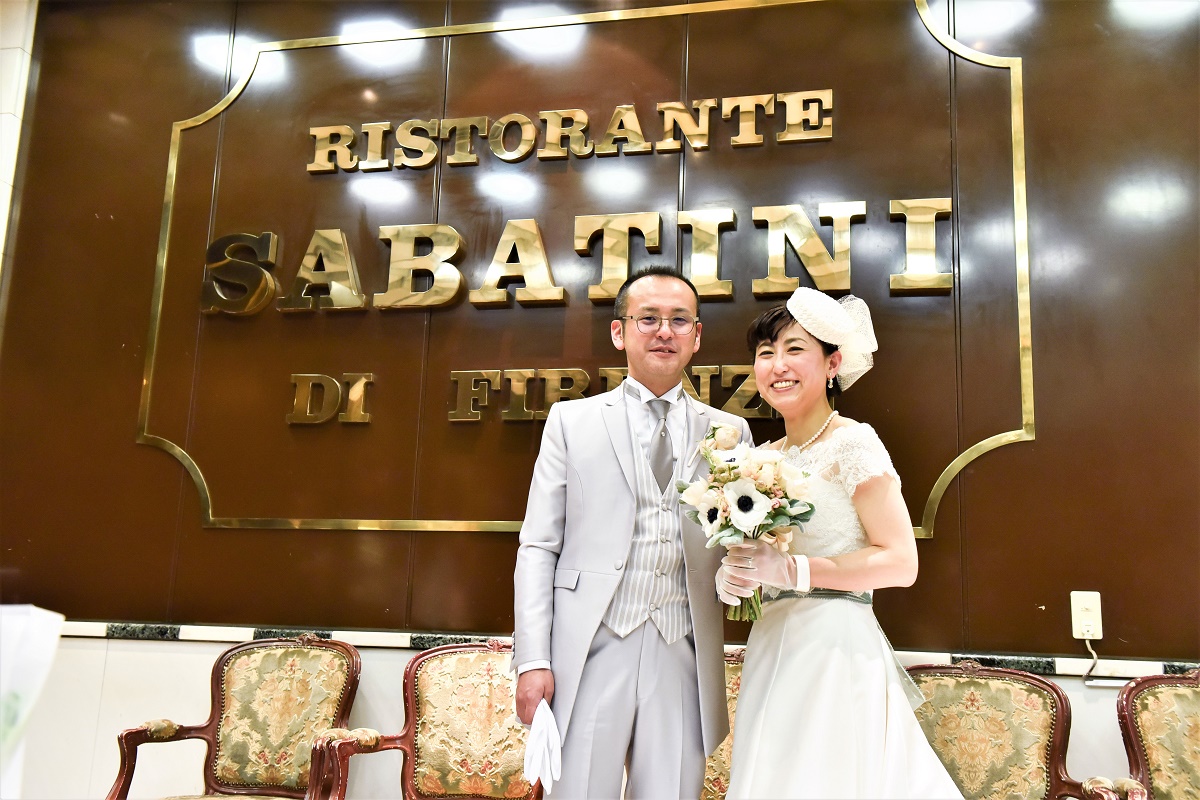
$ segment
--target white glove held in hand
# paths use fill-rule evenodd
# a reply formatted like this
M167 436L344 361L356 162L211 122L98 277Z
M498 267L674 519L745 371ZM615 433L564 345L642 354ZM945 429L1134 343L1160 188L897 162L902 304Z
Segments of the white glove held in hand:
M731 581L748 582L805 592L811 589L809 566L807 557L784 554L771 545L758 539L747 539L744 544L730 546L727 554L722 560L722 569Z
M555 719L547 702L542 698L535 712L526 743L523 774L526 780L533 783L540 779L546 795L551 792L554 781L560 779L561 769L561 742Z
M718 596L723 603L730 606L739 606L741 597L751 597L756 589L760 586L759 581L752 581L738 577L734 577L723 563L716 573L716 588Z

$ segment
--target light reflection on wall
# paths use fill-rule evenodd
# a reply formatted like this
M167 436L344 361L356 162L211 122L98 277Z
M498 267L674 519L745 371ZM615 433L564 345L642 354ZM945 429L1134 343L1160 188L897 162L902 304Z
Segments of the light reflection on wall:
M1195 17L1200 9L1200 3L1195 0L1112 0L1112 11L1123 23L1142 28L1165 28L1182 23L1187 19Z
M612 198L631 198L640 193L644 186L646 178L643 170L622 164L605 162L595 164L586 174L584 180L587 187L593 193Z
M993 39L1009 33L1028 21L1035 9L1033 3L1028 0L974 0L970 2L960 3L955 5L955 25L957 37L975 49L987 52Z
M408 184L390 174L362 175L354 176L350 188L351 192L365 203L370 205L387 206L393 206L407 201L412 196L412 190Z
M363 64L376 67L397 67L410 65L417 62L422 56L426 40L402 40L343 46L340 51ZM393 20L365 20L345 24L339 32L341 36L356 39L372 38L376 39L403 34L412 27Z
M1188 191L1180 182L1177 176L1159 173L1133 176L1121 179L1114 183L1108 194L1107 208L1117 221L1127 220L1143 227L1149 223L1174 224L1177 217L1190 205Z
M584 25L567 26L506 32L497 34L504 46L530 60L547 60L573 52L579 48L585 36ZM567 15L568 11L560 6L549 4L540 4L507 9L500 14L499 21L508 21L551 17Z
M229 37L225 34L206 34L193 37L193 56L197 62L207 70L224 75L229 61ZM234 41L232 61L232 81L236 83L255 63L256 49L261 42L250 37L238 36ZM285 59L281 52L267 52L260 55L252 81L275 82L285 79L287 73Z
M540 194L540 185L531 178L523 174L494 172L482 175L477 179L476 186L481 193L496 200L521 203L533 200Z

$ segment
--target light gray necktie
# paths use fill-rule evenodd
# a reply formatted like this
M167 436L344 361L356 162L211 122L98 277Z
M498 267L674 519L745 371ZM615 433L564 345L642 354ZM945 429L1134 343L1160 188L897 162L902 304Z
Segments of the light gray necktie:
M669 401L661 399L655 399L647 401L651 410L658 419L657 423L652 433L649 448L649 459L653 474L661 491L665 492L669 484L674 471L672 445L671 439L667 431L666 416L670 405Z

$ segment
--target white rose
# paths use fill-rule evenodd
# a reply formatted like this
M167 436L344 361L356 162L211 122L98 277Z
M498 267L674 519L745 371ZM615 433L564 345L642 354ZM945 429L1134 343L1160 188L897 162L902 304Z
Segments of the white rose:
M694 507L698 506L700 500L707 490L708 486L707 482L703 480L692 482L681 495L680 499L681 503Z
M784 454L778 450L763 448L752 449L747 457L748 462L755 465L772 464L779 463L784 458Z
M775 481L775 475L776 465L768 463L763 465L759 468L756 482L763 487L771 487Z
M728 450L733 448L740 442L740 431L736 428L732 426L719 423L713 424L713 439L716 448L720 450Z
M781 461L778 465L780 475L785 493L791 500L808 500L808 488L807 475L799 468L786 461Z

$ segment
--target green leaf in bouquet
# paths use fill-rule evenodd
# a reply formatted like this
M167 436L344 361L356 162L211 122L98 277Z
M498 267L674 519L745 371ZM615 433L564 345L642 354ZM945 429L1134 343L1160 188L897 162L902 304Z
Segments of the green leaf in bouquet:
M698 510L694 508L687 508L684 512L685 517L698 525L702 524L700 520Z
M689 488L690 484L681 480L676 482L675 487L678 493L682 493Z

